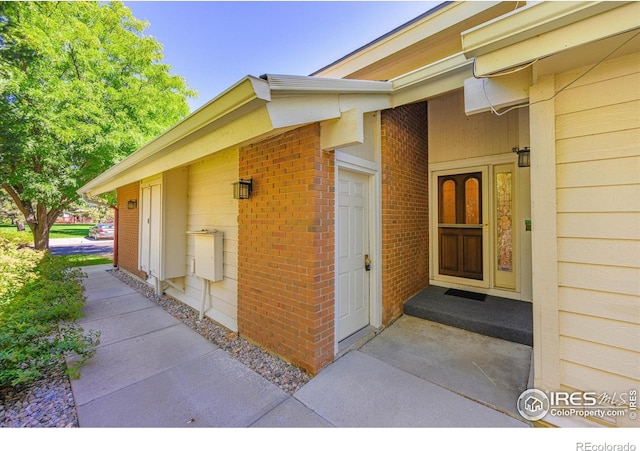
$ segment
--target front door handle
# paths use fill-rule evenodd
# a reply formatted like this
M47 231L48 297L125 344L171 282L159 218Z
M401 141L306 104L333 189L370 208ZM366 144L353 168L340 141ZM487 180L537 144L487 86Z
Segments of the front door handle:
M368 254L365 254L364 259L364 264L366 272L371 270L371 260Z

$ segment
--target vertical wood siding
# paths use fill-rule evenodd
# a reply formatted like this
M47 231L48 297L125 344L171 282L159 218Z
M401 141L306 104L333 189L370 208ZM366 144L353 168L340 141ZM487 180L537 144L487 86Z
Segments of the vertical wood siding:
M558 254L560 359L561 384L569 389L623 392L639 386L640 350L640 54L636 53L603 63L556 97L556 167ZM556 91L582 74L587 67L556 75ZM617 425L624 425L627 419L617 419Z
M209 282L210 294L206 304L206 315L233 331L237 331L237 292L238 228L237 223L238 201L233 198L231 184L238 179L238 150L234 149L219 152L189 165L187 230L194 231L205 229L215 229L224 233L223 248L223 262L224 280L217 282ZM168 293L195 308L199 309L202 290L202 280L191 273L191 262L195 257L195 240L193 236L188 236L187 247L185 293L173 288L167 289Z
M429 163L435 163L480 157L512 152L512 148L520 146L519 121L519 112L515 110L503 116L498 117L489 112L466 116L464 112L464 98L463 91L457 91L428 101L429 155Z

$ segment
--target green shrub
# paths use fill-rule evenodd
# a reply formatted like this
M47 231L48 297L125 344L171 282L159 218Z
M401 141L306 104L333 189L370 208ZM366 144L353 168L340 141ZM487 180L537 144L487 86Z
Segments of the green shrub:
M79 367L95 353L95 347L98 343L98 334L92 331L86 334L74 321L80 318L85 300L84 289L81 280L84 275L79 269L68 269L64 259L29 249L16 249L0 236L0 333L0 386L15 385L32 381L40 375L42 369L48 366L64 364L65 358L74 354L78 356L73 365L67 370L70 375L77 376Z

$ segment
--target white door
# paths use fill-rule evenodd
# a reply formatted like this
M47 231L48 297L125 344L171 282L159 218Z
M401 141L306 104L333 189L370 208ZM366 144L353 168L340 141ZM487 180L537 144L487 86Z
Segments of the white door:
M342 170L339 173L338 194L337 246L338 252L338 297L337 301L338 317L338 341L342 340L368 325L370 321L370 273L365 262L369 257L368 191L369 176Z
M161 196L161 185L150 185L142 188L141 227L140 254L140 265L141 269L149 274L158 277L160 270L160 256Z

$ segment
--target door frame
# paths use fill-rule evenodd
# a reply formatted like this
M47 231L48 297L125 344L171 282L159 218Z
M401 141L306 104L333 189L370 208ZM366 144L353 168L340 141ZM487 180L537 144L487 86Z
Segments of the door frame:
M370 274L369 307L369 325L375 328L382 327L382 287L381 266L382 261L381 186L381 177L378 163L367 160L348 154L335 150L335 186L338 182L340 171L348 171L369 176L368 195L369 252L371 256L372 264ZM338 308L338 277L334 277L334 354L337 355L339 351L338 330L339 313ZM335 253L334 274L336 274L339 262L338 242L336 234L335 244ZM335 228L336 233L338 229L338 212L337 189L334 193L336 197L334 204L335 211L334 215L336 223Z
M495 275L493 269L495 262L495 224L494 167L499 165L514 164L514 177L517 177L517 155L510 153L496 155L429 164L429 187L430 191L429 202L430 219L429 223L430 251L429 277L431 285L463 289L468 288L485 293L516 299L521 297L519 282L521 274L516 274L516 288L512 291L495 287ZM438 240L438 176L462 173L482 172L483 182L483 237L483 268L484 280L480 281L438 274L439 245ZM517 204L519 196L518 192L517 181L514 180L514 209ZM518 245L514 241L514 252L520 252Z

